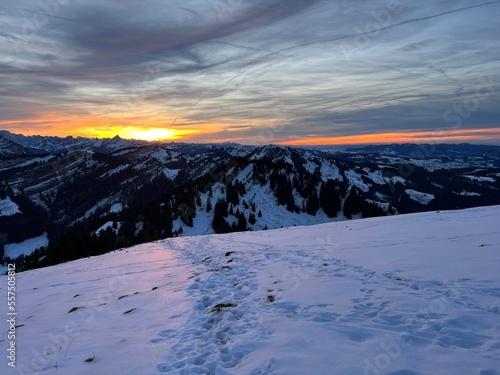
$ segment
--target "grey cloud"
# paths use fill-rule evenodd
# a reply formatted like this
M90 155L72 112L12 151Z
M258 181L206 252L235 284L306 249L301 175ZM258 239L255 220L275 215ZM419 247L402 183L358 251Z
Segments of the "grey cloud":
M500 28L496 15L500 9L500 1L451 0L412 2L408 0L344 1L314 0L192 1L72 1L62 7L33 35L23 34L23 26L41 12L39 2L22 0L15 5L0 6L0 17L6 22L0 33L0 79L4 84L0 89L0 121L15 120L34 114L41 108L66 108L93 113L92 106L130 100L161 103L165 111L164 116L179 125L215 122L220 118L235 120L234 127L221 129L220 140L228 134L253 137L261 131L252 121L274 124L276 108L288 108L287 132L280 133L281 137L346 135L399 130L431 129L443 125L443 114L454 104L474 99L481 77L494 76L494 81L480 100L480 107L461 123L463 127L488 127L500 118L498 102L500 61ZM21 103L22 109L11 109ZM105 88L106 95L97 94Z

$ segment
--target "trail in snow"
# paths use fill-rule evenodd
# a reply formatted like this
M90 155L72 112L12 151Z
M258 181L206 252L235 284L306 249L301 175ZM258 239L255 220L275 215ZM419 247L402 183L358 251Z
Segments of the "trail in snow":
M256 300L250 296L258 287L255 277L257 273L249 268L250 264L241 260L230 241L223 247L227 249L222 255L212 244L209 237L198 237L188 241L172 244L175 249L181 251L187 261L194 261L196 271L190 277L193 282L188 288L188 294L195 298L193 310L187 320L186 327L177 335L178 339L165 361L156 366L159 373L177 371L181 374L212 373L225 374L240 363L244 357L255 350L256 342L239 341L243 337L255 337L255 331L261 332L260 320L254 305L264 304L266 299ZM251 374L270 374L271 365L263 369L254 369Z

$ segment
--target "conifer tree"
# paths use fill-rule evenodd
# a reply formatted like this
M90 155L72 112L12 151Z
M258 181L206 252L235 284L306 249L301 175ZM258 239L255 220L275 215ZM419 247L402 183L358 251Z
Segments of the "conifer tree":
M317 212L319 208L319 202L316 190L313 190L307 201L306 206L306 212L310 215L316 215Z
M328 216L332 218L337 216L337 214L341 209L341 186L332 179L328 179L327 181L321 184L319 202L320 206Z
M244 214L240 212L238 216L237 228L235 228L239 231L246 231L247 229L247 221Z
M256 223L255 213L254 215L254 213L250 213L249 216L248 222L253 225Z

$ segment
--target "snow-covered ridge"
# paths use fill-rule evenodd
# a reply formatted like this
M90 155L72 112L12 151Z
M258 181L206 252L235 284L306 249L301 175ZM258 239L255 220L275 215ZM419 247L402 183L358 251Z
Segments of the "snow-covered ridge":
M415 214L258 232L170 239L146 244L100 256L17 274L18 295L16 339L17 369L11 369L2 362L2 374L90 374L274 374L372 374L410 375L433 374L498 375L500 366L499 293L500 206ZM6 288L2 287L0 299L7 301ZM0 313L5 317L7 306L0 303ZM6 339L0 343L0 348L5 354L7 343ZM6 276L1 276L0 285L7 285ZM5 337L7 328L4 323L1 337Z
M421 192L411 189L406 189L405 191L411 199L412 199L420 203L425 205L427 204L435 198L435 196L431 194Z
M21 212L18 205L11 200L10 197L5 197L4 199L0 199L0 216L11 216Z

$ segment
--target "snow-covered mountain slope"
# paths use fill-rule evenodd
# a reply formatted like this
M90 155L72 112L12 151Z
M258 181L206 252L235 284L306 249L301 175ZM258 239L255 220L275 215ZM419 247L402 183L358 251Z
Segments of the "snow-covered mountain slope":
M25 148L18 144L12 141L6 137L4 137L0 130L0 158L6 158L21 157L29 155L29 152Z
M257 232L169 239L17 275L16 370L8 367L5 354L0 361L2 374L253 374L351 374L432 375L449 374L500 375L500 288L500 206L464 210L414 214ZM7 278L1 276L1 316L7 316ZM3 353L7 352L7 325L3 322L0 347Z

